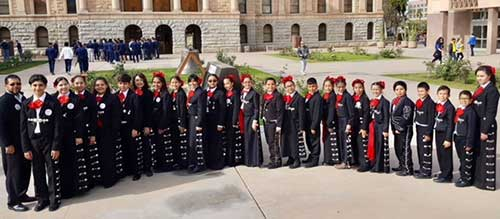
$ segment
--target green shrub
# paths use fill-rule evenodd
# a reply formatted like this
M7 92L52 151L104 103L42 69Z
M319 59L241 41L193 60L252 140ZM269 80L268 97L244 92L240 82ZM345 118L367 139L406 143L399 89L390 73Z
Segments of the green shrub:
M469 80L470 75L473 74L473 71L470 60L465 60L455 61L451 59L447 59L441 64L437 64L430 62L424 62L427 68L427 72L431 75L435 75L438 78L448 81L461 81L466 84L470 84L474 82Z
M386 48L381 50L380 49L379 55L384 58L398 58L402 56L403 52L404 51L400 48L395 49L393 48Z
M290 47L286 47L286 48L281 49L279 53L281 55L285 56L298 57L298 55L294 48Z
M32 51L30 50L27 50L23 51L23 56L22 58L24 62L32 62L32 59L34 55Z
M354 47L351 53L355 55L368 55L368 54L367 50L362 48L358 46L357 46L355 47Z

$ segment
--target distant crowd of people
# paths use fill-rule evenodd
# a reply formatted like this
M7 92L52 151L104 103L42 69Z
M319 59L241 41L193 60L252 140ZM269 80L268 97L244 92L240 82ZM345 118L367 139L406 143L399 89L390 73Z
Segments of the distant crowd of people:
M464 40L461 38L452 38L450 42L447 47L448 55L450 59L456 61L463 60L464 56L465 47ZM433 54L433 58L432 62L438 61L442 63L443 56L443 52L445 49L444 44L445 46L445 41L443 37L439 37L436 42L435 45L435 51ZM476 47L477 43L477 38L473 35L471 35L467 43L469 45L470 51L470 56L474 56L474 48Z

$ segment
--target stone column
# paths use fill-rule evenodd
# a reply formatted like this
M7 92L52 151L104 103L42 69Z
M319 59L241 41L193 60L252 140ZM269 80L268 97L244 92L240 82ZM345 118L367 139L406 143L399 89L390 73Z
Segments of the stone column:
M15 13L17 15L26 15L26 11L25 4L24 0L13 0L11 1L15 1L17 6ZM11 9L12 8L12 4L10 4Z
M237 13L241 12L239 10L239 1L237 0L231 0L231 12L233 13Z
M143 12L152 12L152 4L153 6L152 0L142 0L143 6Z
M487 35L487 47L486 45L487 50L487 54L496 54L497 45L498 31L498 8L489 8L488 11Z
M111 7L112 11L117 12L117 11L121 11L120 2L120 0L112 0L112 5Z
M278 14L281 15L285 15L286 13L286 5L285 7L286 1L284 0L279 0L278 9ZM274 4L273 7L275 7Z
M181 5L181 0L173 0L173 11L176 12L182 12Z
M87 0L78 0L78 13L86 13L88 12L87 5Z
M202 12L210 12L209 0L203 0L202 3Z

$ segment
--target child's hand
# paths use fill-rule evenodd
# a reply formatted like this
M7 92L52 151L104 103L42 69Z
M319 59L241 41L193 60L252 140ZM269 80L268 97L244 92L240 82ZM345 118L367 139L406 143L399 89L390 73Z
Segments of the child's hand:
M387 138L389 136L388 132L383 132L384 139L385 138Z
M444 148L449 148L451 146L451 142L447 141L443 141L445 142L443 144Z

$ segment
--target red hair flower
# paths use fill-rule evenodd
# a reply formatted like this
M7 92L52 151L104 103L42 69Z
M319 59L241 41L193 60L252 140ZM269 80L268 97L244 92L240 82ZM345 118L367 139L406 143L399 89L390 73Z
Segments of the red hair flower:
M361 79L357 79L352 82L352 86L354 87L354 85L359 83L363 85L364 86L365 81Z
M286 82L293 81L293 76L289 75L291 76L287 76L283 78L281 79L283 80L281 80L284 85Z
M252 76L249 74L242 74L240 79L242 83L246 78L250 78L248 79L252 80Z
M339 82L346 83L346 79L342 76L338 76L334 81L336 83L341 83Z
M165 78L165 74L163 72L159 71L160 72L155 72L153 73L153 77L156 77Z

